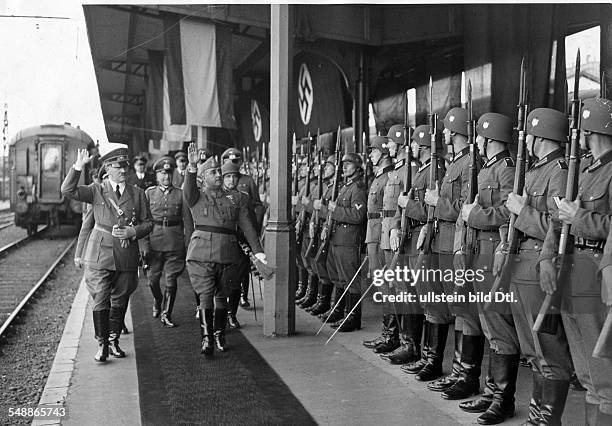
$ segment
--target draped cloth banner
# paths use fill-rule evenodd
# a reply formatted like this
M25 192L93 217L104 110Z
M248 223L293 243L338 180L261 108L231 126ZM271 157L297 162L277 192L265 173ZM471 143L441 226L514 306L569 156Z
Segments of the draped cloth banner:
M231 34L229 27L220 25L198 22L172 17L164 21L165 32L164 37L165 44L170 114L171 124L185 124L209 127L236 128L233 106L232 91Z
M181 149L184 141L191 140L191 126L183 124L171 124L171 113L168 74L168 68L165 64L164 68L163 95L163 135L160 148L161 153Z
M160 141L163 135L163 104L164 82L164 60L162 51L148 50L149 64L148 72L146 80L144 125L145 135L145 140L152 141L156 149L160 149Z

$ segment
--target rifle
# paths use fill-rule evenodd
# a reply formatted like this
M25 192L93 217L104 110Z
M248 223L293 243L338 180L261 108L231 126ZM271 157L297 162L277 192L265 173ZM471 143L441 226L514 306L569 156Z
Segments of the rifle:
M318 242L318 237L320 230L320 210L315 210L309 222L309 233L310 241L305 253L305 257L311 257L317 252ZM324 165L322 159L322 151L320 147L318 152L319 172L317 184L317 197L320 201L323 196L323 183Z
M306 217L306 211L303 207L299 213L296 223L296 243L299 249L302 245L302 239ZM305 187L305 196L308 197L310 196L310 184L311 162L311 137L310 132L308 132L307 149L307 173ZM300 201L298 198L298 204Z
M267 189L267 168L268 166L267 161L267 157L265 147L266 146L262 144L262 160L263 176L262 193L266 195Z
M257 190L259 193L260 187L260 175L259 171L260 161L260 153L259 146L257 146L256 149L256 153L255 157L256 161L256 184Z
M328 253L331 236L335 226L335 221L332 217L333 212L328 212L326 220L320 234L320 240L319 245L315 259L316 262L321 262L326 259ZM341 127L338 126L335 155L335 170L331 202L332 201L337 201L341 172Z
M293 132L293 162L295 170L293 178L293 188L292 195L297 196L299 191L298 190L299 184L298 186L299 178L299 166L297 146L296 136ZM294 219L296 214L297 203L296 206L293 206L293 213Z
M438 115L433 111L433 85L432 78L430 75L429 87L430 99L429 105L430 145L430 152L429 189L435 190L437 181L437 139L436 141ZM437 232L437 221L435 215L435 206L428 206L425 238L417 260L417 265L426 265L426 263L431 256L431 246L434 234Z
M518 122L517 126L518 134L518 141L516 165L513 188L515 194L523 194L525 179L525 162L526 150L525 150L527 106L526 93L526 74L524 58L521 63L518 110ZM515 223L517 218L517 214L511 214L509 222L509 226L506 240L501 242L502 251L505 257L500 274L496 277L491 290L492 295L498 292L508 293L513 265L513 257L519 252L520 238L519 232L515 227ZM502 313L509 313L509 307L506 303L492 302L486 302L484 309L498 308L493 310Z
M473 118L472 99L472 92L471 79L468 79L467 92L467 109L468 113L467 132L467 136L470 153L469 176L469 189L467 203L472 204L478 192L478 151L475 140L475 132L476 122ZM476 253L476 230L466 224L462 242L463 248L462 252L466 255L470 257ZM466 259L471 262L471 259ZM466 261L466 265L469 263Z
M570 224L563 223L561 230L557 259L556 260L558 269L557 278L557 290L551 294L547 294L543 302L533 327L534 331L547 334L556 334L560 319L560 312L563 288L566 284L567 279L571 276L570 265L570 258L573 251L573 237L570 233ZM570 139L570 156L565 198L569 200L574 200L577 194L579 173L580 153L579 141L580 137L580 116L581 102L579 98L580 56L580 50L578 50L576 61L574 88L571 110Z
M372 163L370 158L368 154L368 147L366 138L366 134L364 131L362 134L362 149L364 169L364 180L366 188L369 188L369 180L372 173Z
M405 91L404 118L404 127L405 171L403 192L406 194L410 191L412 184L411 156L410 143L412 136L412 129L409 124L408 94ZM410 219L407 215L407 209L403 209L402 212L400 226L400 243L397 250L394 255L390 264L389 269L394 271L398 264L401 256L405 253L405 245L409 235L410 235Z

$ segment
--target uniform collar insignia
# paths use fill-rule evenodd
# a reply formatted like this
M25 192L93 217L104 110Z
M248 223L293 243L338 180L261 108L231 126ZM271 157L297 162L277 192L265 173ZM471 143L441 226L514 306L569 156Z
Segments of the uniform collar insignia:
M563 149L559 149L550 153L546 156L541 159L540 159L530 168L533 169L538 168L553 161L562 157L564 157L565 153Z
M483 168L487 168L491 166L501 160L510 157L510 154L508 150L505 150L497 154L489 160L487 162L483 167Z
M588 171L591 172L596 170L610 162L612 162L612 149L604 154L595 161L588 167Z
M400 159L402 160L398 160L395 164L394 167L396 170L400 168L404 165L406 160L404 159Z
M454 155L452 162L453 163L457 161L468 153L470 148L469 149L469 146L460 151Z
M431 160L429 157L425 162L421 164L418 170L419 173L428 167L429 167Z
M394 165L393 164L389 164L383 168L379 169L376 174L376 177L378 177L384 174L385 174L391 170L394 169Z

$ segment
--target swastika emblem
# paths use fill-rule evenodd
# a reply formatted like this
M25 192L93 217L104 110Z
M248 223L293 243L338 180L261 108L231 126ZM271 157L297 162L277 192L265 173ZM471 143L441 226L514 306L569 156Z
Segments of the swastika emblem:
M251 102L251 113L252 127L254 138L256 142L260 142L262 134L262 120L260 111L256 100L252 99Z
M313 89L311 77L308 69L305 63L302 63L300 67L298 81L298 101L301 119L305 126L308 124L310 120L313 104Z

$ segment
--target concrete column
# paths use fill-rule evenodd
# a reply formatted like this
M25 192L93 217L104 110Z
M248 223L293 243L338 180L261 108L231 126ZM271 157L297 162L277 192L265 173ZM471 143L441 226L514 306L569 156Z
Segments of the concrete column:
M292 86L293 54L292 50L293 38L293 6L285 4L271 4L271 11L270 88L270 147L269 151L270 169L270 215L265 236L266 254L270 264L276 266L276 272L273 278L265 281L264 296L264 324L263 331L266 336L289 335L295 332L295 310L294 299L295 295L296 269L295 260L297 255L293 220L290 215L291 207L290 189L291 185L291 148L288 121L291 101L295 101L292 96Z

